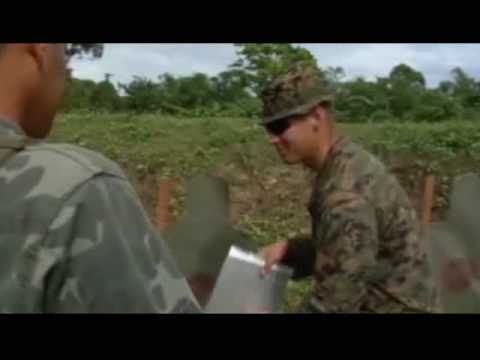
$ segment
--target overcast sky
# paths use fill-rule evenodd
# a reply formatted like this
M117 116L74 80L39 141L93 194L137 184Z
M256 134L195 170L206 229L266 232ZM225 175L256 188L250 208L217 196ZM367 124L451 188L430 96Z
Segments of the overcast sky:
M373 79L377 76L386 76L394 66L404 62L423 73L429 86L435 86L439 81L448 79L452 68L459 66L476 79L480 79L480 44L303 44L317 59L320 66L342 66L348 78L362 76L368 79ZM105 73L113 73L112 82L128 83L134 75L155 79L161 74L167 72L177 75L189 75L195 72L200 72L214 75L226 69L236 58L235 49L232 44L106 44L103 57L99 60L73 60L72 65L75 77L98 81L103 79Z

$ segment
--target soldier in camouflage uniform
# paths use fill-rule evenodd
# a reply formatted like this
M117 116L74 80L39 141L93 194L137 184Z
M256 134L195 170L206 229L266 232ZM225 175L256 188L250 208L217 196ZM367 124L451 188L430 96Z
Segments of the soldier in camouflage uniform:
M393 175L389 174L382 163L362 148L337 132L331 108L332 96L321 72L314 67L298 64L272 82L262 93L264 108L264 125L270 136L270 140L287 164L302 163L316 173L309 209L312 221L312 237L293 239L281 242L262 249L261 253L266 259L265 271L269 272L272 266L279 261L294 268L294 280L314 275L314 290L301 311L326 313L359 312L414 312L427 310L429 292L422 278L426 269L425 254L418 237L416 214L406 194Z
M0 50L0 313L73 313L132 313L198 312L198 306L185 279L178 269L163 239L152 226L137 196L122 170L114 163L99 154L71 145L52 145L42 141L48 134L64 91L66 68L64 44L2 44Z

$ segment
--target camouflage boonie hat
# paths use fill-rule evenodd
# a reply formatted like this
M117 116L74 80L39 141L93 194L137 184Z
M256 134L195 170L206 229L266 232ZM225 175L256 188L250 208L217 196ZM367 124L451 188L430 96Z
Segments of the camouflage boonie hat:
M323 75L318 68L302 63L298 63L290 68L286 73L278 77L267 86L262 92L260 96L263 102L263 125L288 117L307 114L312 108L320 103L325 102L331 103L333 99L329 86Z

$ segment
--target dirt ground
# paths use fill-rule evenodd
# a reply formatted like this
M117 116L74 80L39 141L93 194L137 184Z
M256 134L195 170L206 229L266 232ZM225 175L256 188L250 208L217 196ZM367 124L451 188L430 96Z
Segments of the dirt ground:
M282 219L288 222L294 220L301 225L301 229L291 229L292 232L308 229L309 225L308 213L306 208L311 189L312 174L298 167L280 167L265 169L261 172L243 167L237 163L231 163L226 165L219 167L215 174L225 179L229 186L232 222L236 224L241 223L244 218L272 221ZM422 198L424 194L424 183L425 171L417 166L397 164L391 167L391 171L395 174L409 195L419 217L422 210ZM156 222L156 211L159 182L164 178L156 173L136 174L129 173L133 183L152 220ZM434 200L432 204L432 221L437 221L445 216L451 184L450 178L434 176ZM182 215L188 179L172 178L173 186L170 198L170 209L173 221Z

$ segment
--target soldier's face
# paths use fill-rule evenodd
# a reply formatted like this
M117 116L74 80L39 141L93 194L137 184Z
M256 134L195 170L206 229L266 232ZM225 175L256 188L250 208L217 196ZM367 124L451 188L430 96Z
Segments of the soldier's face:
M315 127L310 116L300 116L279 120L266 127L271 142L275 147L285 163L290 164L295 164L304 162L314 154L317 135L315 131Z
M270 137L270 141L276 148L285 163L290 164L302 163L308 167L315 169L321 168L325 160L330 147L332 132L331 124L327 112L323 107L319 105L308 114L304 116L294 117L289 119L281 120L266 127Z

